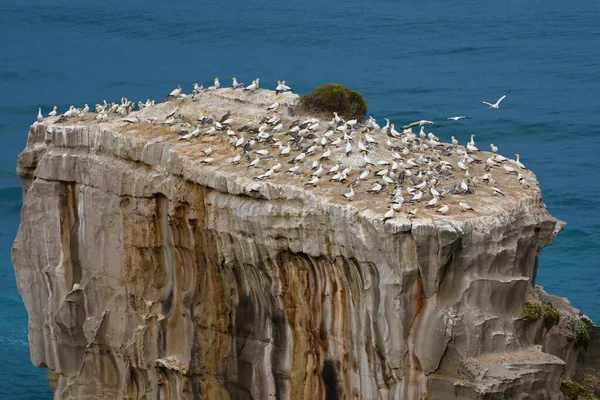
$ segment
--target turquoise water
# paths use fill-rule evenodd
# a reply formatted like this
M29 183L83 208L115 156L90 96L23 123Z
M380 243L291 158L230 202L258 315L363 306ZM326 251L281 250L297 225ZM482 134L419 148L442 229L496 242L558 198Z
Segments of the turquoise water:
M4 358L0 376L0 399L48 399L51 394L43 371L29 364L26 311L17 291L9 252L19 224L21 185L14 171L17 156L24 146L28 129L41 105L46 114L56 103L63 112L71 103L80 106L108 100L154 98L160 100L180 82L190 91L194 81L208 86L217 75L224 84L233 76L246 83L259 76L264 88L283 78L301 95L322 82L337 81L364 93L373 117L388 117L400 123L422 118L437 119L464 113L474 118L464 123L446 124L436 130L436 135L446 140L453 134L464 143L473 132L481 149L493 141L504 155L522 154L522 161L538 175L549 212L570 224L541 255L537 282L554 294L566 296L589 317L600 321L600 250L600 186L597 176L600 172L600 3L592 0L569 2L555 0L505 1L384 1L272 2L122 1L84 2L71 0L41 1L4 0L0 1L0 193L0 353ZM473 100L494 100L508 89L513 89L500 110L489 110Z

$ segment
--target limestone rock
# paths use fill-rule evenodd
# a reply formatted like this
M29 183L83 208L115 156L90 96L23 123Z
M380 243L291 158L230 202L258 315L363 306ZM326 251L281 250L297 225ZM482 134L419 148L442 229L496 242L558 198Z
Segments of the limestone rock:
M24 186L22 220L12 253L19 290L29 313L29 340L33 364L48 369L56 399L110 398L115 399L316 399L351 398L360 399L492 399L499 398L560 399L561 378L577 373L577 358L586 352L557 331L547 331L540 321L523 321L519 316L526 295L545 302L547 295L534 285L538 254L565 225L548 214L532 173L527 172L532 187L525 191L516 183L502 203L489 195L469 198L478 213L441 216L426 211L413 220L404 217L382 224L380 211L388 208L366 196L349 204L330 186L307 190L300 181L281 176L267 182L252 180L244 168L232 167L217 150L216 165L202 164L198 144L179 141L178 128L143 122L151 117L163 118L175 107L183 119L194 120L202 113L219 115L229 112L241 119L263 114L268 105L278 100L288 121L293 118L296 95L223 90L203 94L198 102L166 102L136 113L139 124L116 118L99 124L91 118L64 124L51 120L33 124L17 169ZM577 314L566 302L561 312Z

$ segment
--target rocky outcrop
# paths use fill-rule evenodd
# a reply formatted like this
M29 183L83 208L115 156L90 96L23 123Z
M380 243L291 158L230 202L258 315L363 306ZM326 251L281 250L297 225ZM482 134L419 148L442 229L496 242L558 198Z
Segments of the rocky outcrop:
M22 220L12 254L19 288L29 313L29 339L32 363L47 370L56 399L110 398L115 399L338 399L443 399L504 398L559 399L562 378L576 374L578 358L585 357L585 349L557 327L547 327L542 318L528 321L521 316L523 301L548 302L547 294L534 284L538 254L565 225L548 214L532 174L528 172L529 190L505 183L506 197L500 200L485 193L468 198L476 213L455 212L443 217L427 211L410 220L404 216L383 223L381 217L387 201L366 195L350 204L331 185L307 190L301 181L280 175L267 182L252 180L246 167L231 166L218 151L213 165L201 163L199 144L179 141L178 129L143 122L164 117L175 107L182 120L196 119L199 114L231 112L239 120L264 113L263 109L277 98L285 118L292 118L296 96L262 91L257 94L226 89L204 94L198 102L166 102L135 114L141 122L131 123L115 118L99 124L90 118L62 124L51 118L31 126L27 146L19 158L18 171L24 186ZM560 302L561 315L580 316L567 302Z

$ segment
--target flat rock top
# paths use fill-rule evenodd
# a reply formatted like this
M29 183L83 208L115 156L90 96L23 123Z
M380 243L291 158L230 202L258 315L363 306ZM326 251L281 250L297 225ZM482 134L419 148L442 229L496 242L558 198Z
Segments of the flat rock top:
M369 210L381 218L396 204L391 220L410 219L409 211L418 209L416 218L438 218L460 220L493 214L501 210L509 211L524 201L542 202L535 174L513 161L491 153L442 142L416 127L414 131L375 125L374 120L358 123L311 117L298 108L299 97L291 93L279 93L261 89L254 91L226 88L215 90L205 90L193 98L173 99L122 115L109 111L104 120L99 121L95 112L59 120L60 116L45 118L44 124L74 126L98 124L106 129L131 136L134 141L165 141L188 163L220 172L233 174L265 184L291 185L314 193L330 202L356 208L361 211ZM426 207L438 191L438 202L432 207ZM466 203L474 209L465 212L458 202ZM351 191L350 186L356 195L350 200L342 195ZM438 210L445 204L449 209L444 216ZM302 153L305 159L293 161ZM399 192L405 201L400 206ZM367 168L368 176L359 178ZM488 144L474 144L487 149ZM339 170L330 172L338 164Z

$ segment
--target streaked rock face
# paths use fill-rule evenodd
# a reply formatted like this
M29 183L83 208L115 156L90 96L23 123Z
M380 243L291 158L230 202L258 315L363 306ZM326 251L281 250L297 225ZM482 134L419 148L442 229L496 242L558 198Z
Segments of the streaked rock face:
M518 318L525 298L546 300L544 291L534 286L538 254L564 226L549 215L536 188L514 194L504 206L486 205L495 212L441 217L402 218L384 224L372 210L348 206L345 202L283 181L257 182L232 170L199 164L173 132L138 133L121 121L102 124L86 121L69 126L44 122L33 125L18 168L24 187L22 221L12 253L18 284L30 316L29 337L32 363L47 369L57 399L109 398L114 399L338 399L505 398L558 399L567 361L567 374L574 374L576 358L582 350L553 329L548 333L542 321L530 322ZM560 310L565 314L576 313L566 302ZM273 101L256 102L256 109Z

